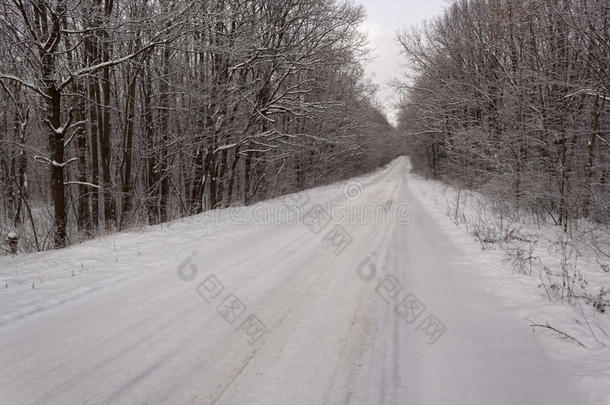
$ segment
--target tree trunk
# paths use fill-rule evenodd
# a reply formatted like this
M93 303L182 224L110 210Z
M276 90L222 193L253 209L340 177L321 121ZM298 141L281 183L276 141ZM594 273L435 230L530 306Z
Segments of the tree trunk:
M590 207L592 192L593 167L595 156L596 142L599 132L600 125L599 124L600 111L599 104L599 97L595 97L593 112L593 116L592 131L587 144L587 162L585 168L585 193L582 210L582 214L584 218L589 218L590 214Z
M135 97L137 78L135 73L130 79L128 87L128 92L126 100L126 119L124 137L124 147L123 154L124 170L122 180L122 201L120 225L121 230L125 228L128 216L132 208L132 191L131 176L133 139L135 112Z
M54 244L55 248L61 248L65 247L67 238L67 222L64 183L64 135L50 129L49 138L49 145L51 153L51 191L54 204L54 213L55 227ZM47 88L47 111L46 115L49 122L54 128L60 128L61 124L61 93L55 88L54 84L49 84ZM52 69L47 68L47 77L53 77Z

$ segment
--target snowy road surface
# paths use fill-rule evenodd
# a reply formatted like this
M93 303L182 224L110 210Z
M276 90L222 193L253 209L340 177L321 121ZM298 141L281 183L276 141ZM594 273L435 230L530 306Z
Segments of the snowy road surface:
M2 404L562 404L584 403L576 381L562 365L549 358L536 335L501 300L486 288L481 268L455 245L426 209L426 201L409 187L409 161L401 158L371 176L242 209L224 210L222 218L208 214L145 231L111 236L63 250L0 260L0 275L6 282L0 293L0 400ZM305 214L303 222L286 215L286 207Z

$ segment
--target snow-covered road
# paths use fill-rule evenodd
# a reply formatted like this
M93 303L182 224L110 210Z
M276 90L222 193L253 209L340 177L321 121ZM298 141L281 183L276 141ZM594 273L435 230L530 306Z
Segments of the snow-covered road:
M538 337L486 286L480 267L445 232L426 208L425 198L414 194L409 184L409 162L403 158L370 176L249 207L199 216L147 231L111 236L65 250L0 260L0 275L5 282L0 293L0 403L7 404L466 404L583 404L574 376L546 355Z

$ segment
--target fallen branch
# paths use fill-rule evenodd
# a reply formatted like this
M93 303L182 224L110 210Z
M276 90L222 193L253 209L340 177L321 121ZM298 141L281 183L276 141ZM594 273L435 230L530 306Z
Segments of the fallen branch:
M101 189L102 187L98 185L91 183L87 182L75 181L67 181L69 182L64 182L64 185L83 185L89 187L95 188L97 189Z
M545 325L532 323L530 325L532 328L537 327L549 329L564 337L569 339L576 343L580 346L584 348L588 348L584 344L577 339L570 335L564 332L553 327L547 322ZM530 320L530 322L534 322L532 321Z

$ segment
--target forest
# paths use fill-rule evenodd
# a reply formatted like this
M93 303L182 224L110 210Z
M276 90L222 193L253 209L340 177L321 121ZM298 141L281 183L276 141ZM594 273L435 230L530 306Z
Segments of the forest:
M361 6L334 0L136 0L122 3L114 0L4 0L0 6L0 235L14 237L12 248L2 244L2 249L25 252L64 247L102 234L165 222L217 208L241 205L364 173L385 163L401 153L402 142L375 101L375 86L366 79L362 65L368 56L367 41L357 28L366 16Z
M461 0L453 3L443 15L417 28L401 31L398 37L402 51L409 62L408 77L397 85L402 94L399 116L400 133L405 135L414 168L418 172L467 189L483 191L501 205L515 207L539 220L547 220L568 232L580 221L607 226L610 222L610 138L608 134L610 127L610 4L603 0Z

